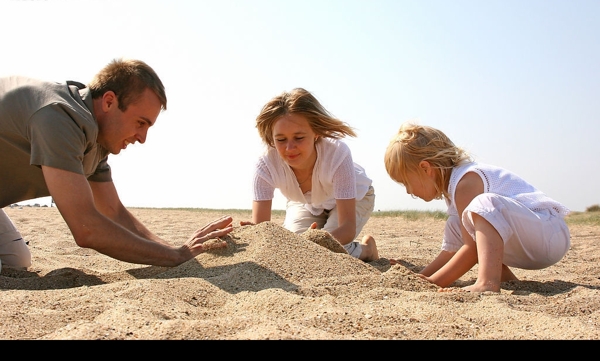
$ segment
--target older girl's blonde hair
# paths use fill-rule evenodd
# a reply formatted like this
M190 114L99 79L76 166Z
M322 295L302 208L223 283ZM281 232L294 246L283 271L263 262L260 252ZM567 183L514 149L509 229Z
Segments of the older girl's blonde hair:
M441 131L432 127L419 125L413 122L404 122L398 132L391 140L385 152L384 161L387 172L393 180L406 186L407 174L416 172L421 161L428 161L436 174L436 181L435 185L437 192L436 199L449 198L447 191L451 171L454 167L465 162L472 161L471 155L463 149L457 146Z
M288 92L284 92L273 98L267 103L263 107L256 119L256 127L263 142L269 146L274 147L274 140L272 135L275 122L284 115L289 114L297 114L302 115L307 119L310 126L315 133L321 137L327 137L337 139L347 136L357 137L355 131L346 123L336 118L324 108L312 94L303 88L296 88Z

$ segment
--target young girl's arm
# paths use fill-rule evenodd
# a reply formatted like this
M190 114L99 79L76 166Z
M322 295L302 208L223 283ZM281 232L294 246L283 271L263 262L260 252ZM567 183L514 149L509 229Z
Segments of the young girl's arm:
M429 281L441 287L447 287L457 280L474 266L477 262L477 250L475 246L475 242L471 240L469 244L465 243L447 263L432 275L426 278Z
M437 271L443 266L454 256L455 252L451 252L442 250L436 258L419 273L428 277Z
M461 231L464 244L442 267L426 279L441 287L447 287L471 269L478 262L476 243L461 224ZM483 183L480 177L475 173L469 172L462 177L457 186L455 194L455 203L459 215L462 215L463 211L476 196L483 193Z

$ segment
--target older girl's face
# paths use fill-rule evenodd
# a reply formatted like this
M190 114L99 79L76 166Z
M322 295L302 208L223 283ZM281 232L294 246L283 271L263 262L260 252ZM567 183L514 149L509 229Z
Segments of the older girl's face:
M286 114L277 120L273 127L273 134L274 145L281 158L291 167L298 170L308 169L312 169L316 160L316 156L315 143L318 137L309 125L308 121L304 116L297 114Z

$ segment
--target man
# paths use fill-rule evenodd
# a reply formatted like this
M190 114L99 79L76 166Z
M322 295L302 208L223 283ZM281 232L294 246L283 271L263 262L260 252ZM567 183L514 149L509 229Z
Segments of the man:
M0 78L0 264L19 268L31 266L31 255L27 245L2 208L17 202L50 195L79 246L92 249L119 260L132 263L162 266L176 266L211 248L225 247L227 242L219 241L208 246L203 242L229 234L232 229L232 218L228 216L215 220L195 232L182 246L174 247L153 234L122 205L111 177L111 170L107 162L108 154L118 154L130 144L145 142L148 129L154 125L161 110L166 110L167 101L163 84L152 68L142 61L115 59L97 74L87 87L80 83L69 81L65 84L51 83L23 77Z

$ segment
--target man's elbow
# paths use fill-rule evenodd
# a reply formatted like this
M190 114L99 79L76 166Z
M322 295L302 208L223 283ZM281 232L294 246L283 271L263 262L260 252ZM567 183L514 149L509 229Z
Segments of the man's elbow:
M93 234L92 232L84 227L84 229L77 231L73 232L73 237L77 245L82 248L90 248L95 249L95 244Z

